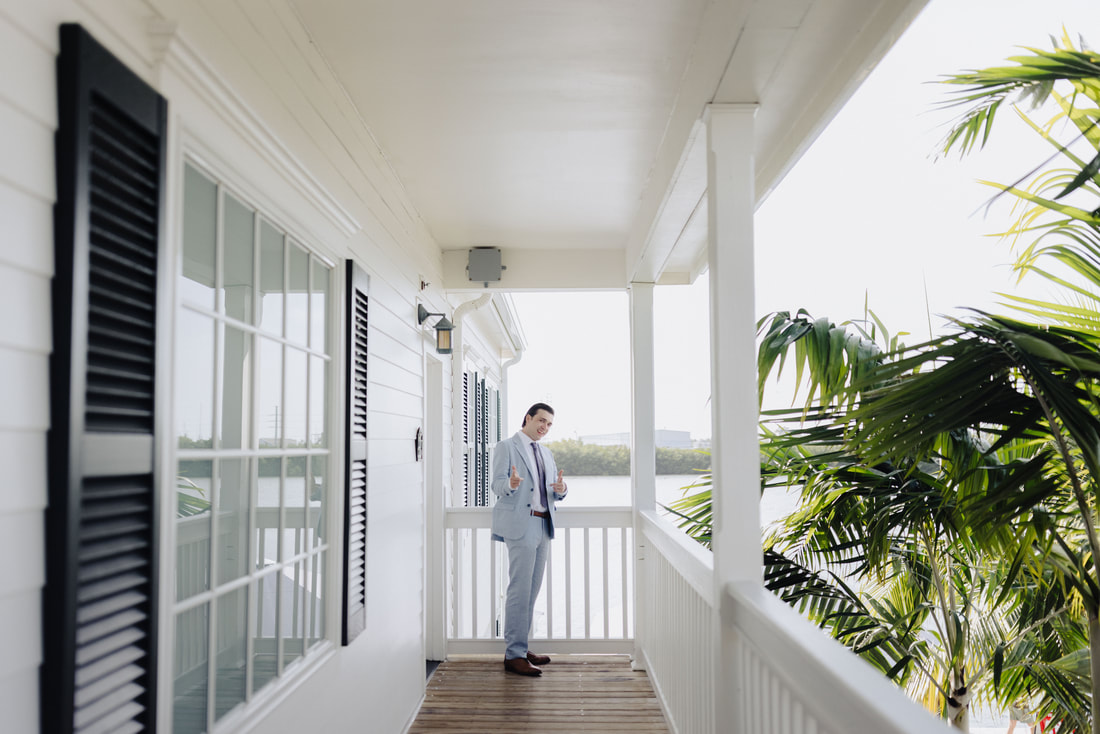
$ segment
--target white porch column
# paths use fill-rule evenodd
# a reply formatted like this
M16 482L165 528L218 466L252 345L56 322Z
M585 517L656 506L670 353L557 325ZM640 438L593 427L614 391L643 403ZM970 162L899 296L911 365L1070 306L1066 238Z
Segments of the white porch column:
M632 422L631 445L632 502L634 511L635 575L634 594L634 630L635 648L632 665L641 670L645 665L642 651L646 643L647 624L645 595L648 571L639 515L639 511L655 509L656 479L655 456L655 390L653 299L654 285L650 283L632 283L630 288L631 370Z
M725 585L734 580L752 580L762 584L762 554L759 499L758 397L756 388L753 231L755 203L754 140L755 105L723 104L709 106L704 117L708 136L708 257L710 278L712 414L712 454L714 518L713 538L715 590L720 601ZM719 624L715 698L716 721L726 722L734 734L745 732L738 704L742 684L737 675L737 644L727 625Z

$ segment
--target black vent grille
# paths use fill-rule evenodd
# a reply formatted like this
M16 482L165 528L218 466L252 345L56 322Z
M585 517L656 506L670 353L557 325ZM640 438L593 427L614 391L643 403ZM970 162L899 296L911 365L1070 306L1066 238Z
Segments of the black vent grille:
M149 432L153 430L158 186L158 140L106 101L93 94L91 109L89 306L87 380L85 413L86 429L92 432Z

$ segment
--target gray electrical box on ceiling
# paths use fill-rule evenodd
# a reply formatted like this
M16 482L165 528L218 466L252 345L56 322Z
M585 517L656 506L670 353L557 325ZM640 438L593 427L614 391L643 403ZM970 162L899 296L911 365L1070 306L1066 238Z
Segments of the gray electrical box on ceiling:
M467 268L469 282L482 282L486 288L490 282L500 282L502 271L507 268L501 264L501 249L493 247L479 247L470 250Z

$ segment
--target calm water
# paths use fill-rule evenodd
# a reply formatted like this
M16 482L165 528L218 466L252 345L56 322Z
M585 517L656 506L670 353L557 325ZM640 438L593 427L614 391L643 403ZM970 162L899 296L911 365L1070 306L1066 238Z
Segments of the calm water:
M561 507L622 506L631 506L631 481L629 476L567 476L565 480L569 487L569 494ZM761 497L761 522L766 526L794 510L798 497L794 492L787 493L771 490ZM657 503L667 505L685 496L684 487L701 479L700 475L657 475L656 492ZM701 490L692 488L685 493L692 494Z

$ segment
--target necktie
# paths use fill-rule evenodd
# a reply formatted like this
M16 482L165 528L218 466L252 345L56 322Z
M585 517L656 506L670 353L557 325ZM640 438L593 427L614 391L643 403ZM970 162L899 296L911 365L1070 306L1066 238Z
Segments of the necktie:
M536 443L532 441L531 446L533 451L538 472L538 483L540 499L544 508L548 511L549 507L547 499L546 482L545 472L538 447Z

